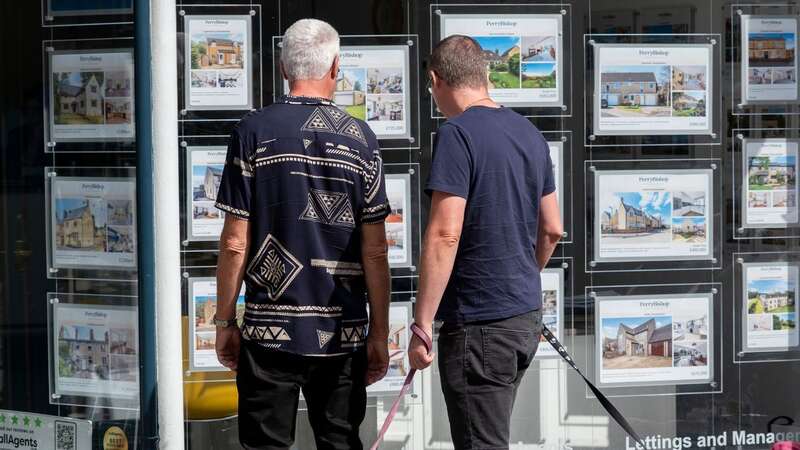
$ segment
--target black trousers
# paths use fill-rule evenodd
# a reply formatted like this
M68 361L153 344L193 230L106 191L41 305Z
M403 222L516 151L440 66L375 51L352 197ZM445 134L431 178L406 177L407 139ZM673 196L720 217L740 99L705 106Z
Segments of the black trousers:
M243 341L238 365L237 384L239 399L239 436L241 445L246 449L272 450L289 449L294 443L299 396L301 389L307 405L309 418L318 450L363 450L359 437L359 428L365 416L366 404L366 353L363 349L347 356L307 357L268 349L247 341Z
M537 350L542 329L541 311L537 310L517 316L501 320L460 324L444 324L439 332L438 347L440 377L450 423L452 439L456 450L482 450L509 449L510 420L518 387Z

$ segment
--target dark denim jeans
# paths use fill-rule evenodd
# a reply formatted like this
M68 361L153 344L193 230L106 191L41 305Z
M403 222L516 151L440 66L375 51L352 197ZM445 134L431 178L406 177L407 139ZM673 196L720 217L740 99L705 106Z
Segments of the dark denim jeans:
M366 404L365 376L367 360L364 348L347 356L309 357L266 349L248 341L242 341L237 378L237 385L239 396L239 433L241 446L246 449L273 450L287 450L294 444L297 411L301 389L307 404L309 420L315 436L317 450L359 450L363 448L359 436L359 427L365 416Z
M459 324L444 324L440 330L438 341L438 353L441 383L447 407L452 439L456 450L468 450L509 449L510 420L518 387L537 350L542 329L541 311L537 310L514 317L498 320Z

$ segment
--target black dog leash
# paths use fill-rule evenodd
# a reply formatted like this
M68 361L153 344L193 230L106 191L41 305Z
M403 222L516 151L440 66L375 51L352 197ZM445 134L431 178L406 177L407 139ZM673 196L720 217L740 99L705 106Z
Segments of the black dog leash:
M549 343L570 366L580 375L591 390L604 408L609 414L625 431L628 435L644 448L646 447L643 441L624 417L599 389L584 375L576 365L572 358L563 346L549 329L543 325L542 334Z

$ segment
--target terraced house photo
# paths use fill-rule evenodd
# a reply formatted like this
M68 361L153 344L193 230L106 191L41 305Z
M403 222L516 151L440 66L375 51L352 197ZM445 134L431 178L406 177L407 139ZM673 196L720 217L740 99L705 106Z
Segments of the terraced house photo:
M630 66L605 66L601 68L600 79L600 95L601 117L665 117L671 115L670 100L670 65L632 65Z
M601 213L601 237L607 244L617 241L632 244L644 244L658 242L668 242L670 238L671 194L667 192L652 193L624 192L622 193L614 193L614 197Z
M750 66L786 66L794 64L795 52L795 37L794 33L749 33L748 38L748 62Z

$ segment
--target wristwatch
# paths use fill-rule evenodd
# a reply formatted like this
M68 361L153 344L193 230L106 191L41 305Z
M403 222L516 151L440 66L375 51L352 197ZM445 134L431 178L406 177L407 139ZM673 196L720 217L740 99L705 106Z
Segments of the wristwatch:
M216 327L220 327L224 328L236 326L237 324L237 319L235 318L227 320L220 319L219 320L215 314L212 321Z

